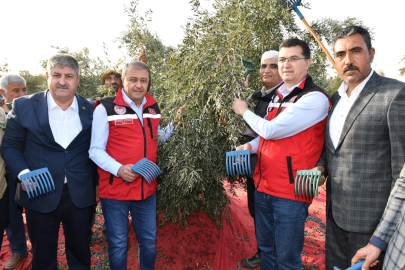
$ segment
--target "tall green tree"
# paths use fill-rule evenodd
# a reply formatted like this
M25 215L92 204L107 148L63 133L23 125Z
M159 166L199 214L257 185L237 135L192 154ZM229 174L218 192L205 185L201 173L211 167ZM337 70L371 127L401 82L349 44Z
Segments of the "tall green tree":
M26 81L27 94L33 94L40 91L43 91L48 88L47 83L46 76L43 74L32 74L27 70L23 70L19 72L19 75L25 79Z
M4 63L0 64L0 73L8 73L9 71L7 59L4 59Z

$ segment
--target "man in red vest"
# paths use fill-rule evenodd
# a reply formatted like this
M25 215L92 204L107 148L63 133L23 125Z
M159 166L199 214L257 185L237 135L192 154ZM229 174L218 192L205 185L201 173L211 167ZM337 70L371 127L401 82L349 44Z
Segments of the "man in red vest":
M301 269L301 255L304 239L304 226L308 213L308 207L312 201L312 197L296 196L294 190L294 183L297 170L304 170L313 168L321 154L324 141L324 129L330 105L329 97L320 87L314 84L307 72L311 63L309 46L304 41L297 39L290 39L283 42L279 47L278 70L284 82L277 90L268 107L266 116L262 118L251 112L245 102L235 98L232 108L236 114L240 115L259 136L250 142L237 148L237 150L249 149L251 153L258 153L258 160L255 170L254 179L256 187L255 198L256 234L259 248L261 252L261 269L276 269L280 270L289 269Z
M154 269L156 253L156 178L149 182L143 176L132 171L132 166L145 157L156 164L157 156L157 146L168 139L173 129L172 124L164 131L160 129L159 123L161 118L161 113L158 105L151 95L147 93L150 87L151 77L149 67L141 62L131 62L126 64L122 74L123 88L119 89L116 96L104 98L96 102L93 121L91 146L89 151L91 159L98 165L99 181L99 195L105 220L108 243L109 262L112 270L127 269L128 216L131 211L132 221L138 241L138 254L141 270Z

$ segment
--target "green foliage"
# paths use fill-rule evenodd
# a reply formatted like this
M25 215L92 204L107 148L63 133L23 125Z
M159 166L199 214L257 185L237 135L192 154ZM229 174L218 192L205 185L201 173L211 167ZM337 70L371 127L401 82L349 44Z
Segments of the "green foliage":
M383 69L379 69L378 71L377 69L377 73L381 76L385 76L385 73Z
M152 11L150 10L146 12L144 17L139 15L136 10L139 0L134 1L131 1L130 6L125 10L130 19L130 22L126 29L118 39L120 43L119 48L124 48L130 57L130 61L137 61L142 49L145 48L146 50L148 65L152 74L152 86L157 84L162 75L165 71L167 57L174 52L174 48L169 46L165 46L155 32L153 34L148 28L146 22L151 20Z
M27 70L23 70L19 72L19 75L25 79L26 81L27 94L33 94L40 91L44 91L47 87L47 83L46 76L43 74L32 74Z
M405 74L405 66L399 69L400 76L404 76ZM405 56L404 56L399 63L405 64Z
M328 85L326 89L325 87L325 91L329 94L327 95L332 96L338 89L342 83L343 82L341 78L337 75L330 80Z
M4 59L4 63L0 64L0 73L7 73L9 72L7 59Z
M58 262L57 266L57 270L69 270L71 269L67 266L63 267L61 262Z

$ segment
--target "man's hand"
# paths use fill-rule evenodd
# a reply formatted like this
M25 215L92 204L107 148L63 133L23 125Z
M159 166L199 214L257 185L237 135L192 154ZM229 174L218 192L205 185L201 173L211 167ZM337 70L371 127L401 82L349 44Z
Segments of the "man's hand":
M234 101L232 105L232 110L238 115L243 116L244 113L248 110L248 106L246 102L241 100L237 98L234 98Z
M237 147L236 150L249 150L251 154L253 151L252 147L250 143L247 143L243 145Z
M26 179L21 180L22 184L21 182L21 187L23 191L27 192L26 188L25 187L24 182L28 187L29 191L32 192L35 188L36 190L37 186L36 182L32 183L32 182Z
M318 186L322 186L325 182L326 178L325 177L325 168L323 166L319 166L314 168L311 170L316 170L321 171L322 174L320 179L319 184Z
M182 112L188 108L184 105L182 106L178 109L175 119L174 127L175 126L176 126L181 123L182 116Z
M382 250L375 246L369 243L367 246L362 248L358 250L354 257L352 258L351 263L353 265L363 259L365 259L365 261L362 267L362 270L368 270L370 266L371 267L372 267L376 266L379 261L377 260Z
M133 182L138 176L139 175L131 170L131 168L135 165L133 164L128 164L126 165L122 165L119 169L117 173L120 178L127 182Z
M147 64L147 56L145 50L145 48L143 48L139 57L138 60L146 64Z
M248 73L247 77L246 77L244 82L243 85L245 88L248 88L249 84L250 73L249 75Z

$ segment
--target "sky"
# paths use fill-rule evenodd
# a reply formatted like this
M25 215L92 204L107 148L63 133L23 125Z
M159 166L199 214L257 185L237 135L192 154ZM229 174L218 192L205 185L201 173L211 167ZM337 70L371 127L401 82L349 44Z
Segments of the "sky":
M119 49L116 39L129 23L129 19L124 10L131 0L116 0L112 1L98 0L72 0L68 1L52 0L17 0L11 1L1 0L0 5L2 24L0 32L0 64L8 62L10 71L16 73L20 70L28 70L33 73L43 73L44 71L40 65L40 61L48 58L58 52L50 46L68 47L72 51L79 51L85 47L89 48L91 57L103 56L103 41L107 44L110 59L114 62L126 53ZM374 30L373 46L376 50L375 58L372 67L378 71L383 70L386 76L405 81L405 77L399 76L400 60L405 54L405 37L403 33L403 10L405 10L405 1L401 0L380 1L372 0L306 0L310 4L311 10L299 8L309 23L318 19L326 17L339 20L349 17L355 17ZM176 45L181 43L183 36L183 27L187 22L188 18L192 17L192 11L188 0L139 0L138 12L142 16L146 10L152 10L152 21L148 23L149 28L159 36L165 45ZM212 11L210 0L201 0L202 7ZM301 28L305 27L296 15L297 23Z

